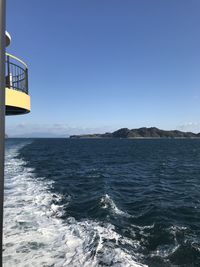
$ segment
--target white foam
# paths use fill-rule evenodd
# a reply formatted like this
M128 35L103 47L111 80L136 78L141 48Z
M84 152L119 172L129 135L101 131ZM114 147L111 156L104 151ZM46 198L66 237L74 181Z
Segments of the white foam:
M73 267L78 267L83 266L87 267L100 266L129 266L133 267L144 266L136 262L136 257L132 252L128 251L124 248L126 244L134 246L134 242L123 237L116 232L114 226L110 224L103 224L99 222L88 220L78 222L73 218L69 218L65 221L60 218L62 214L62 206L56 205L63 196L52 194L50 190L54 183L35 176L33 169L25 167L25 162L19 158L15 158L18 154L19 150L23 144L8 148L6 152L6 168L5 191L4 226L4 255L3 259L5 267L53 266L58 267L68 266ZM115 213L124 213L114 206Z
M119 215L130 218L132 216L126 212L123 211L119 209L115 203L112 199L108 194L104 194L106 195L102 197L100 203L101 201L101 205L103 209L107 209L111 211L110 212L114 214Z

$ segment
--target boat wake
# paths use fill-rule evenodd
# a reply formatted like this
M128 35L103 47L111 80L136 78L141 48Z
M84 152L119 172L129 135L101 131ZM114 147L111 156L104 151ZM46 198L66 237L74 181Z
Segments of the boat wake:
M134 240L126 238L117 233L114 226L112 224L89 220L78 221L71 217L66 220L62 220L62 206L57 204L62 199L62 195L57 195L50 192L53 185L53 181L48 181L41 177L36 177L34 173L34 169L26 167L26 162L19 157L19 150L28 143L19 144L10 146L6 149L5 178L5 195L4 218L4 248L3 261L5 267L20 266L20 267L31 266L56 266L54 267L73 266L119 266L129 266L134 267L144 266L137 262L137 256L128 248L137 246ZM102 200L102 207L106 208L108 205L115 213L124 215L123 211L119 210L107 194ZM68 201L71 201L69 196Z

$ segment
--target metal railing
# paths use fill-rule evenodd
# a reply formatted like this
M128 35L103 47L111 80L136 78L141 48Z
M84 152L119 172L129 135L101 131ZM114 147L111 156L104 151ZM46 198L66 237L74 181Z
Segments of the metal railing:
M6 53L6 87L12 89L13 89L24 92L24 93L28 94L28 70L27 66L23 61L12 55Z

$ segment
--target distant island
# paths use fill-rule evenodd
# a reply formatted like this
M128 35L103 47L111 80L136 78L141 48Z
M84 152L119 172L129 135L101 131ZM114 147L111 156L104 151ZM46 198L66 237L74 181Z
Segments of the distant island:
M74 139L85 138L200 138L200 133L194 134L196 133L188 132L184 132L177 130L162 130L155 127L149 127L151 128L143 127L142 128L134 129L122 128L118 130L111 133L97 134L92 134L76 135L72 135L68 138Z

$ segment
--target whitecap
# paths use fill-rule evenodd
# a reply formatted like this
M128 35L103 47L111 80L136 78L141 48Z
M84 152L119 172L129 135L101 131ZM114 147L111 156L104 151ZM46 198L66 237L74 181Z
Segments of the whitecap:
M108 194L105 194L101 199L101 201L100 199L101 206L103 209L107 209L112 213L116 215L120 215L128 218L132 217L131 215L124 211L120 210L112 199Z

